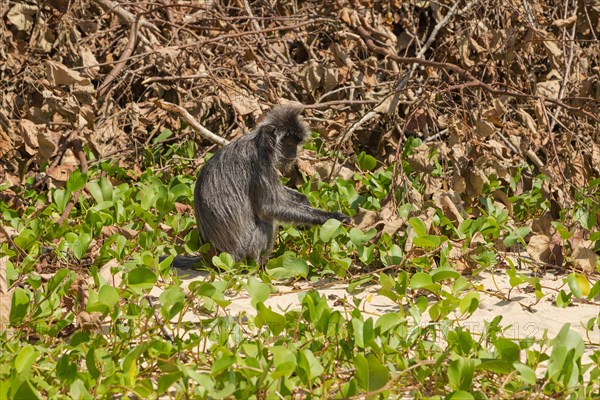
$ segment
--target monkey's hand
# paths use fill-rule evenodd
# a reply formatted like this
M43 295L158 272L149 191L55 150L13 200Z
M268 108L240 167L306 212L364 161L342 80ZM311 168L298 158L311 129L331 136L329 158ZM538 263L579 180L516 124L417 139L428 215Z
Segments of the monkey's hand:
M343 213L338 212L334 212L330 214L332 214L332 218L337 220L341 222L346 224L351 222L352 220L350 217Z

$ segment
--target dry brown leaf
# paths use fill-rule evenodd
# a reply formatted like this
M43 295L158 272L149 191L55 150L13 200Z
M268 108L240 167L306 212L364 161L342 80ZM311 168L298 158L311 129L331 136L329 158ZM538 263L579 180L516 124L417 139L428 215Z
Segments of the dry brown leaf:
M405 224L405 223L404 219L400 218L392 218L394 219L387 220L383 222L384 225L382 231L384 233L386 233L391 236L395 235Z
M466 185L466 190L469 195L473 197L479 196L483 191L484 184L488 183L488 179L485 173L475 166L469 169L466 173L465 179Z
M517 111L526 127L530 130L531 133L536 134L537 134L537 126L532 116L522 109L518 109Z
M312 163L308 160L307 160L300 158L297 161L297 166L299 171L304 173L305 175L309 177L314 175L315 174L315 170Z
M114 276L111 270L114 268L118 268L122 265L115 259L111 259L99 269L98 274L106 283L115 287L120 287L122 280L122 275L117 273ZM94 277L88 277L86 282L90 285L94 284Z
M535 235L531 237L527 247L527 251L534 260L547 264L561 266L564 260L564 256L562 254L562 241L557 232L553 236L541 235Z
M380 220L380 218L376 212L371 210L364 209L359 207L359 211L357 213L353 218L354 221L361 230L366 231L377 224Z
M334 162L330 161L319 161L313 165L314 170L318 177L323 180L328 179L331 173L332 168L334 168L334 172L332 176L334 178L338 177L347 180L352 179L354 175L354 172L348 168L338 164L334 164Z
M6 134L2 128L0 126L0 157L4 157L10 152L14 150L14 144L10 137Z
M484 138L491 136L495 132L495 128L493 124L487 121L483 120L478 120L476 124L476 132L479 137Z
M7 270L8 256L3 256L1 257L0 258L0 294L7 294L8 292ZM1 317L1 312L0 315Z
M174 204L176 212L180 214L189 214L193 212L193 208L188 204L181 203L179 202L175 202Z
M432 199L435 205L442 210L447 217L457 226L464 221L463 216L454 203L451 197L451 193L446 191L438 190L432 195Z
M456 243L452 243L448 256L448 257L452 264L454 269L459 272L464 273L469 272L472 268L469 263L465 258L464 252L460 245Z
M562 51L555 40L544 40L544 45L550 54L551 55L557 58L562 56L563 55Z
M46 174L53 179L57 183L63 183L67 181L70 175L77 167L77 165L69 164L64 164L62 165L54 166L50 167L46 170Z
M85 71L92 77L95 77L98 73L100 69L98 62L95 56L91 50L88 46L80 46L79 50L83 66L87 67Z
M573 256L573 265L578 269L583 271L584 273L589 274L596 272L596 268L598 263L598 255L592 250L593 242L589 240L581 241L578 246L573 249L572 258Z
M8 328L8 324L11 307L12 301L12 291L9 293L0 293L0 332L2 332Z
M77 83L83 85L92 85L89 79L81 76L79 73L58 62L54 61L46 61L46 75L48 80L53 84L62 84L69 85Z
M585 169L585 163L582 156L580 154L576 154L572 159L567 169L567 176L571 181L571 183L578 187L585 187L588 179L588 175Z
M592 143L591 146L592 146L591 159L591 165L596 174L600 174L600 146L596 143Z
M57 149L57 145L51 133L46 129L39 129L37 135L37 141L39 146L38 151L38 162L43 163L49 160Z
M128 239L132 239L138 236L139 231L129 228L120 226L116 226L112 225L113 226L104 226L102 229L102 233L107 236L110 236L114 234L118 234L122 235Z
M561 28L564 27L568 27L574 24L577 20L577 16L576 14L566 19L558 19L554 21L553 21L551 25L557 27Z
M38 6L31 4L26 4L23 2L19 2L10 9L6 15L8 22L16 27L19 31L28 31L32 29L35 19L35 17L39 9Z
M29 155L35 155L39 146L38 141L38 135L39 127L33 122L29 120L23 119L18 124L21 135L20 136L23 141L25 145L25 149Z
M93 312L89 313L85 311L81 311L76 315L76 319L81 329L88 332L96 332L100 330L102 325L102 314L99 312Z
M551 223L554 220L549 212L546 212L539 217L533 219L531 229L532 227L532 232L536 233L550 237L553 229Z
M493 193L493 198L497 201L503 204L506 208L508 212L511 217L513 216L513 207L512 203L509 198L508 195L501 190L495 190Z
M429 173L435 168L435 164L430 158L430 150L429 146L425 142L419 146L413 149L413 154L408 156L406 160L409 164L415 171Z
M548 80L550 81L540 82L536 84L536 94L552 99L557 100L558 98L560 87L560 80Z

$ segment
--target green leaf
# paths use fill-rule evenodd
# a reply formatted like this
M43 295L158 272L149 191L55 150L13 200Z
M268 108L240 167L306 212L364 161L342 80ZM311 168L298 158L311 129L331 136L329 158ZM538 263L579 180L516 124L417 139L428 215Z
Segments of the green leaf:
M123 371L123 375L125 382L128 386L133 386L136 382L136 377L138 373L137 362L138 364L138 359L143 351L145 350L148 344L145 343L138 345L129 350L125 356L121 361L121 367Z
M576 297L580 299L588 296L591 290L591 285L587 278L583 275L579 273L572 273L568 275L567 281L572 293Z
M332 239L341 233L341 229L342 223L339 221L334 219L330 219L323 224L320 229L319 234L321 240L326 243L330 242Z
M300 277L306 278L309 271L309 267L305 260L288 254L288 253L268 261L266 269L270 276L275 279L286 279Z
M25 374L29 372L33 363L39 354L32 345L25 345L17 354L14 360L15 370L17 374Z
M212 261L214 266L218 268L222 269L226 271L230 271L234 266L235 262L233 258L229 253L224 252L217 256L213 256Z
M70 244L73 254L79 260L83 258L87 251L92 240L92 238L89 234L85 233L80 234L75 236L74 240Z
M515 369L519 372L518 378L523 382L531 385L535 385L537 381L537 378L534 370L528 366L520 363L516 361L513 365Z
M408 220L408 222L411 226L417 235L417 237L423 237L427 235L427 229L423 221L417 217L413 217Z
M257 315L255 318L255 323L259 326L266 324L269 328L273 334L275 336L279 335L285 327L285 318L284 316L273 311L267 307L261 302L257 304Z
M71 193L69 190L63 189L56 189L53 194L54 203L57 205L57 210L62 213L65 209L71 198Z
M272 380L273 379L277 379L283 377L288 377L294 373L297 364L295 355L288 347L280 346L274 346L271 348L271 352L273 355L273 363L274 369L270 376Z
M74 192L83 188L87 181L87 174L82 172L78 168L71 173L66 183L66 187L70 192Z
M18 245L21 249L26 250L30 249L33 245L37 243L38 239L36 234L31 230L26 228L21 231L18 236L13 239L16 245Z
M579 381L581 372L580 370L581 358L585 350L585 345L580 335L570 329L570 324L564 324L556 337L551 340L552 350L548 363L547 370L547 375L550 380L561 383L565 386L570 387L577 385Z
M22 382L17 390L14 394L14 399L25 399L30 400L41 399L39 392L34 388L28 378Z
M475 398L472 394L466 391L458 390L448 395L450 396L446 397L446 400L474 400Z
M216 375L228 370L235 362L236 358L233 354L226 353L214 358L215 359L211 367L211 374Z
M372 156L367 154L363 151L363 152L359 153L357 159L358 164L360 169L364 171L371 171L375 169L377 164L377 162L376 158Z
M377 234L377 230L374 228L372 228L364 234L362 230L354 226L349 233L350 240L357 246L362 246L373 238Z
M383 334L395 328L400 325L405 325L406 319L402 314L395 312L387 312L377 319L375 325L375 329L379 329L381 334Z
M90 399L90 400L94 398L89 392L86 387L84 382L80 379L76 379L69 387L69 392L71 399L75 400L82 399Z
M119 295L117 289L111 285L105 284L100 288L98 296L98 301L110 308L112 308L119 300Z
M471 314L476 311L479 305L480 301L480 297L478 292L470 292L462 299L461 299L459 308L462 314Z
M460 273L459 273L454 269L450 267L446 266L447 267L441 267L437 268L432 271L431 272L432 281L435 282L439 282L443 280L450 279L457 279L460 277Z
M30 299L25 290L21 288L16 287L12 297L12 301L11 306L9 319L10 323L14 326L22 322L27 315L29 311L30 303Z
M368 392L376 391L384 387L389 380L389 370L372 354L367 355L367 357L361 354L357 354L354 359L354 363L356 371L356 376L359 386Z
M163 129L161 133L153 139L152 143L155 144L162 142L171 136L172 136L172 131L169 129Z
M253 307L256 307L258 303L261 303L265 301L269 298L271 291L270 285L262 282L257 279L253 277L249 277L247 283L246 288L251 297L251 303Z
M352 294L356 289L358 287L368 282L372 281L375 278L371 276L366 276L352 281L348 286L347 291Z
M143 267L139 267L132 270L127 274L127 278L128 286L132 288L139 289L152 289L157 281L157 277L155 273L151 270L147 268Z
M88 190L94 198L98 204L102 203L104 201L113 201L113 185L107 178L103 177L97 181L92 181L88 183Z
M520 353L520 348L518 344L511 340L505 338L501 338L494 342L494 345L497 350L499 354L501 359L509 361L512 363L518 361Z
M324 371L323 367L318 360L314 355L309 349L304 349L299 353L298 358L298 365L309 381L313 381L317 377L321 376Z
M478 365L476 369L481 370L489 371L500 374L506 374L510 373L514 369L512 363L506 360L498 359L482 359L480 364Z
M167 374L163 374L159 377L158 382L157 390L158 394L162 394L166 392L176 381L180 379L183 375L181 371L177 371L172 373Z
M470 391L474 372L474 360L463 357L459 357L451 362L448 368L448 379L450 386L456 390L461 390Z
M426 289L434 293L440 292L441 285L437 283L433 283L432 278L429 274L422 272L417 272L411 276L410 282L410 286L413 290L422 289Z
M184 308L185 294L182 288L178 286L170 286L165 289L163 293L160 294L159 298L161 306L161 311L164 317L168 320L172 319L176 315Z

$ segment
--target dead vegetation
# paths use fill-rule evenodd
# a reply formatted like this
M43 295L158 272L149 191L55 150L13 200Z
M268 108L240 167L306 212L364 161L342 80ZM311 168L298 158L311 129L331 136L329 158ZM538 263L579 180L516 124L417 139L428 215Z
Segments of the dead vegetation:
M594 1L392 1L182 1L126 2L114 0L3 1L0 24L0 182L10 183L3 196L19 203L19 188L32 176L36 185L61 186L75 168L87 169L83 150L88 147L97 159L113 159L133 169L141 162L143 148L166 127L178 133L174 140L197 140L201 149L208 149L212 142L194 135L172 105L185 109L208 131L228 140L242 133L269 107L284 100L306 104L308 120L338 156L333 165L302 164L306 172L354 169L354 156L362 150L376 157L381 167L398 164L407 137L419 137L424 143L404 159L421 178L424 193L406 189L404 199L425 208L434 204L458 222L466 218L492 176L506 184L525 162L534 166L536 173L548 176L541 190L552 206L545 215L535 215L532 253L542 263L561 264L563 242L550 224L581 199L581 191L600 175L600 131L598 127L600 91L600 6ZM581 252L579 268L591 273L597 256L589 247L589 229L581 229L573 220L575 260ZM364 228L388 220L387 230L398 229L391 202L379 215L367 217ZM512 206L506 194L498 190L493 199L512 212ZM511 189L515 197L529 189L526 178ZM434 175L433 150L447 173ZM395 186L406 186L406 177L395 167Z

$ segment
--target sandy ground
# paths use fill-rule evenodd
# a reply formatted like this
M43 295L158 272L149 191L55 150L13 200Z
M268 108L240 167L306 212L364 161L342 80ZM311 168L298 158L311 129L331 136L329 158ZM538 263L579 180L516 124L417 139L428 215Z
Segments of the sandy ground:
M581 335L586 343L600 343L600 331L597 329L586 335L585 325L590 318L599 317L600 305L574 300L568 308L560 308L555 305L554 300L558 289L566 285L563 276L557 276L547 273L541 280L544 296L540 301L536 301L535 292L523 284L510 290L509 278L503 270L495 274L486 272L471 280L481 289L479 308L467 319L461 320L460 324L476 336L484 330L484 322L493 320L497 315L502 315L501 327L509 327L504 335L508 338L519 339L530 337L541 338L545 332L548 338L554 338L565 323L569 323L572 329ZM300 289L287 286L277 286L278 292L272 294L264 304L279 312L300 308L299 293L313 289L328 297L329 305L341 311L351 312L351 307L343 304L354 305L354 298L360 299L360 311L376 319L387 312L399 311L399 306L388 298L377 294L379 287L374 285L366 287L361 293L350 295L346 290L346 285L337 284L333 285L313 286L307 283L302 283ZM255 315L256 311L252 306L250 296L243 292L228 298L232 303L226 308L229 315ZM204 273L198 271L178 270L184 289L191 282L202 277ZM593 345L586 345L585 361L589 361L589 355L594 349ZM198 316L188 315L185 320L196 320ZM160 290L156 288L151 294L158 297Z

